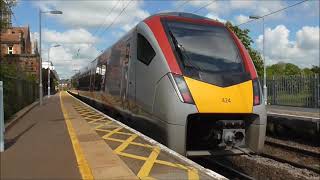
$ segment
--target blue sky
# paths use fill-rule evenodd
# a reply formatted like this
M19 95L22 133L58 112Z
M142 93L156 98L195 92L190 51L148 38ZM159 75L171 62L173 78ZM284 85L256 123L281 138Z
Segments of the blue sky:
M31 29L33 39L38 39L39 25L38 12L40 7L43 11L48 10L61 10L65 13L62 15L53 15L43 14L42 18L43 46L43 59L46 60L48 47L55 44L59 44L62 46L56 48L52 48L50 52L50 58L55 66L61 78L66 78L73 74L75 69L79 69L91 61L98 55L100 51L110 46L125 33L137 23L152 14L165 11L177 11L192 12L210 3L210 5L196 12L196 14L223 21L227 20L237 24L248 21L248 15L264 15L299 2L294 0L286 1L269 0L267 1L254 1L246 0L216 1L212 3L209 0L193 1L167 1L160 0L154 1L150 0L140 1L121 1L101 0L97 1L75 0L32 0L18 0L18 4L14 9L14 13L13 24L16 26L29 25ZM296 6L269 16L265 17L265 53L267 65L279 62L290 62L303 67L309 67L313 65L319 65L319 0L310 0ZM260 20L245 24L239 27L249 29L251 38L254 40L254 47L261 51L262 47L262 22ZM102 33L113 21L115 22L109 29ZM122 9L127 6L126 10L119 16ZM77 53L80 48L79 54Z

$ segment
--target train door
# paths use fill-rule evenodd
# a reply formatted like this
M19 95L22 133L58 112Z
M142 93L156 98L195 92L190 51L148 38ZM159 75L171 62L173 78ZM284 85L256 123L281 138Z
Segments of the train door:
M130 39L126 42L125 49L125 53L124 58L122 62L121 77L121 88L120 93L122 104L124 109L129 109L128 104L127 98L128 94L128 73L130 57Z
M130 40L126 43L130 45L126 47L130 48L129 49L129 53L128 72L128 76L127 91L127 95L128 107L130 111L135 112L136 92L136 76L135 72L136 54L136 38L134 35L129 39ZM134 31L133 34L136 34Z
M151 68L152 64L153 61L152 61L156 54L155 53L154 49L151 44L146 33L143 32L143 30L139 31L139 29L138 28L137 39L137 52L136 57L137 59L135 68L136 76L136 103L139 109L139 114L143 115L143 116L147 115L148 116L151 112L152 114L152 109L155 87L154 76L154 70L156 69Z

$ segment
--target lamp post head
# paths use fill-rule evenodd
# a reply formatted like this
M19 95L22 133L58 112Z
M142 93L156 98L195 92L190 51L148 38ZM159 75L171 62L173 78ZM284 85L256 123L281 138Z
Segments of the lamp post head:
M59 44L57 44L53 46L51 47L60 47L62 45Z
M249 16L249 19L260 19L262 17L260 16Z
M64 14L62 13L64 12L55 10L53 11L49 11L50 14Z

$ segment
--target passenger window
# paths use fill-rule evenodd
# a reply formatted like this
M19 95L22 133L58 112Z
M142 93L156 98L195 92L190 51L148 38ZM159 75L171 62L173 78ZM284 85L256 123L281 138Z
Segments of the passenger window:
M155 55L156 54L154 50L150 44L145 37L140 34L138 34L137 47L137 54L138 60L147 65L149 65L151 61Z

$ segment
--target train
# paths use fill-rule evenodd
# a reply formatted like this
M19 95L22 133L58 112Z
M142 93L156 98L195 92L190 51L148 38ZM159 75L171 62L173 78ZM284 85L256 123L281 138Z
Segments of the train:
M204 17L189 13L173 12L154 14L140 22L118 41L104 51L88 65L72 76L72 82L74 89L70 92L94 101L122 119L127 124L184 156L211 155L227 152L235 153L240 152L249 152L260 153L263 149L266 131L266 110L257 73L251 57L235 33L223 23Z

